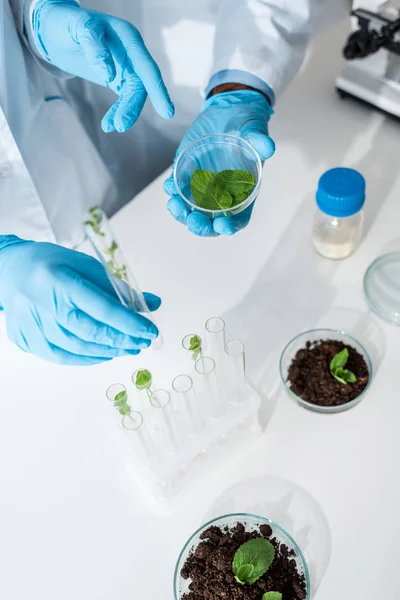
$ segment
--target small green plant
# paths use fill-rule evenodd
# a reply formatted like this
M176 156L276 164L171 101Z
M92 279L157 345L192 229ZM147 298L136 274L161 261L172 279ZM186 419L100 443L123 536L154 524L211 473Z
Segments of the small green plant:
M248 172L243 170L226 170L216 173L209 170L197 169L192 175L190 184L192 195L197 205L202 208L210 210L221 210L226 211L235 207L245 200L249 195L255 184L255 176Z
M151 397L151 393L150 389L152 384L152 375L150 371L145 369L141 369L136 373L135 384L138 390L145 390L149 398Z
M282 595L280 592L270 591L271 592L267 592L263 595L262 600L282 600Z
M129 279L127 267L125 264L120 265L116 257L116 253L119 247L115 240L112 240L110 246L103 249L103 253L110 258L106 263L106 267L109 273L115 278L123 281L128 285L132 306L134 305L135 301L133 289ZM84 222L84 225L91 227L95 235L101 238L107 237L102 229L103 213L99 206L93 206L89 211L90 218Z
M190 339L189 351L193 351L192 358L195 362L201 354L202 350L202 341L199 335L193 335Z
M330 363L330 371L333 377L338 381L343 384L354 383L357 381L356 375L351 371L344 368L346 366L349 356L349 350L345 348L336 354L333 358Z
M128 397L127 392L124 390L120 392L114 397L114 405L118 410L121 415L126 416L130 414L131 413L131 409L128 403Z
M275 550L273 545L267 540L263 538L256 538L248 541L241 545L236 552L233 559L232 566L233 573L236 581L241 584L253 584L263 575L267 572L275 557Z

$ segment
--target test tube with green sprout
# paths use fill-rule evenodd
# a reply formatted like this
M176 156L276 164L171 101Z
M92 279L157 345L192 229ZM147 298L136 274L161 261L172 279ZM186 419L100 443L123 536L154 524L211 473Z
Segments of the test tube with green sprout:
M90 209L84 224L87 235L99 259L105 268L111 283L119 299L123 305L144 314L150 320L154 323L154 318L148 307L142 292L136 282L110 227L108 219L101 207L95 206ZM153 349L158 349L162 347L163 341L160 334L152 343Z

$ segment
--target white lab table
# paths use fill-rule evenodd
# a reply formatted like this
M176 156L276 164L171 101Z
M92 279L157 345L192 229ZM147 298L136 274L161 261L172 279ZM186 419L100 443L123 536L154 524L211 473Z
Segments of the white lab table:
M113 219L114 229L142 287L160 294L164 301L157 320L165 338L164 350L84 369L55 366L23 353L8 343L2 322L0 357L0 597L5 600L149 600L172 598L172 577L176 557L189 534L209 516L232 511L256 511L280 522L296 539L310 558L311 575L319 586L315 600L399 598L400 581L398 554L400 488L398 475L400 404L398 381L400 330L376 319L364 303L361 277L370 262L384 251L400 247L399 124L356 103L338 99L332 83L341 66L340 50L346 29L340 27L318 42L302 73L278 105L270 130L277 143L277 154L265 166L263 183L250 226L236 237L212 239L195 238L167 214L161 176ZM261 438L178 499L167 509L160 509L138 487L127 468L118 441L117 417L105 397L105 388L115 380L129 384L131 373L140 366L148 366L162 387L185 367L179 341L183 334L200 329L207 317L220 314L226 320L229 337L241 337L247 346L249 379L263 394L262 420L265 428ZM346 328L368 346L376 369L372 389L357 407L335 416L318 415L295 406L279 386L278 359L283 346L293 334L315 326ZM354 166L366 176L368 186L366 238L356 255L336 264L317 257L310 244L310 230L314 206L313 193L320 173L336 165Z

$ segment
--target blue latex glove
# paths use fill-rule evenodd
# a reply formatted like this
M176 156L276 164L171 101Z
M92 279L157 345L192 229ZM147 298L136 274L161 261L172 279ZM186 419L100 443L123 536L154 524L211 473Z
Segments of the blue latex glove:
M147 49L138 30L130 22L99 12L82 8L73 0L39 0L33 14L33 28L35 40L39 49L51 63L66 72L104 86L110 87L119 97L103 118L102 127L105 132L117 131L125 132L136 122L143 108L148 94L153 105L159 115L165 118L171 118L174 113L174 107L170 99L158 66Z
M275 144L268 134L268 122L273 110L264 96L257 91L245 90L217 94L208 99L204 104L200 114L190 127L178 148L175 159L189 143L202 136L215 133L226 133L238 135L250 142L260 155L261 160L265 160L271 157L275 150ZM168 209L174 218L181 223L185 224L192 233L199 236L231 235L242 229L249 223L254 203L240 213L231 217L218 217L213 220L205 214L195 211L191 212L190 208L178 194L174 184L173 174L164 183L164 189L171 197L168 203Z
M158 333L157 328L145 317L123 306L116 296L103 267L97 260L82 253L49 243L25 241L13 236L0 237L0 303L5 313L8 336L20 349L56 363L71 365L89 365L110 360L115 357L138 354L141 349L147 348ZM148 293L145 297L150 310L156 310L162 301L156 296Z

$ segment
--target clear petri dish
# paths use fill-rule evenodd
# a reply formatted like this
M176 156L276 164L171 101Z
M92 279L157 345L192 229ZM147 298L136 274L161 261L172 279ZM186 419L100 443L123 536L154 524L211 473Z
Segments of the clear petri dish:
M392 252L379 257L370 265L365 274L364 279L364 291L367 302L372 310L380 317L391 324L400 325L400 252Z
M235 135L219 133L203 136L193 141L184 148L176 160L173 173L175 186L179 194L190 210L200 212L212 218L220 216L229 216L239 213L249 206L257 198L261 184L262 168L261 160L257 152L249 142ZM206 209L197 205L191 192L190 182L193 174L197 169L203 169L215 172L238 169L247 171L255 176L255 184L253 189L245 200L231 209L217 210Z
M282 382L289 397L302 407L316 412L328 414L341 412L350 409L361 401L365 396L371 384L373 376L373 371L372 362L369 354L363 345L354 337L343 331L331 329L314 329L302 333L293 338L285 347L281 355L280 362L280 374ZM362 355L367 365L369 373L369 379L367 385L360 395L351 401L337 406L321 406L304 400L292 392L288 379L288 374L289 368L298 350L305 348L307 342L314 342L327 339L341 341L346 345L354 348L358 353Z
M303 574L306 584L307 595L304 600L310 600L310 580L308 568L303 555L299 547L294 540L285 530L275 523L267 518L249 513L235 513L221 516L214 519L201 526L198 530L193 533L184 546L178 558L175 569L174 580L174 600L182 600L189 590L190 580L185 580L181 575L181 571L189 555L194 551L201 539L201 534L212 525L223 528L227 527L232 528L238 523L242 523L247 531L258 531L261 524L267 524L271 526L272 530L272 537L275 537L282 544L286 544L289 550L293 550L294 554L292 558L294 559L299 573Z

